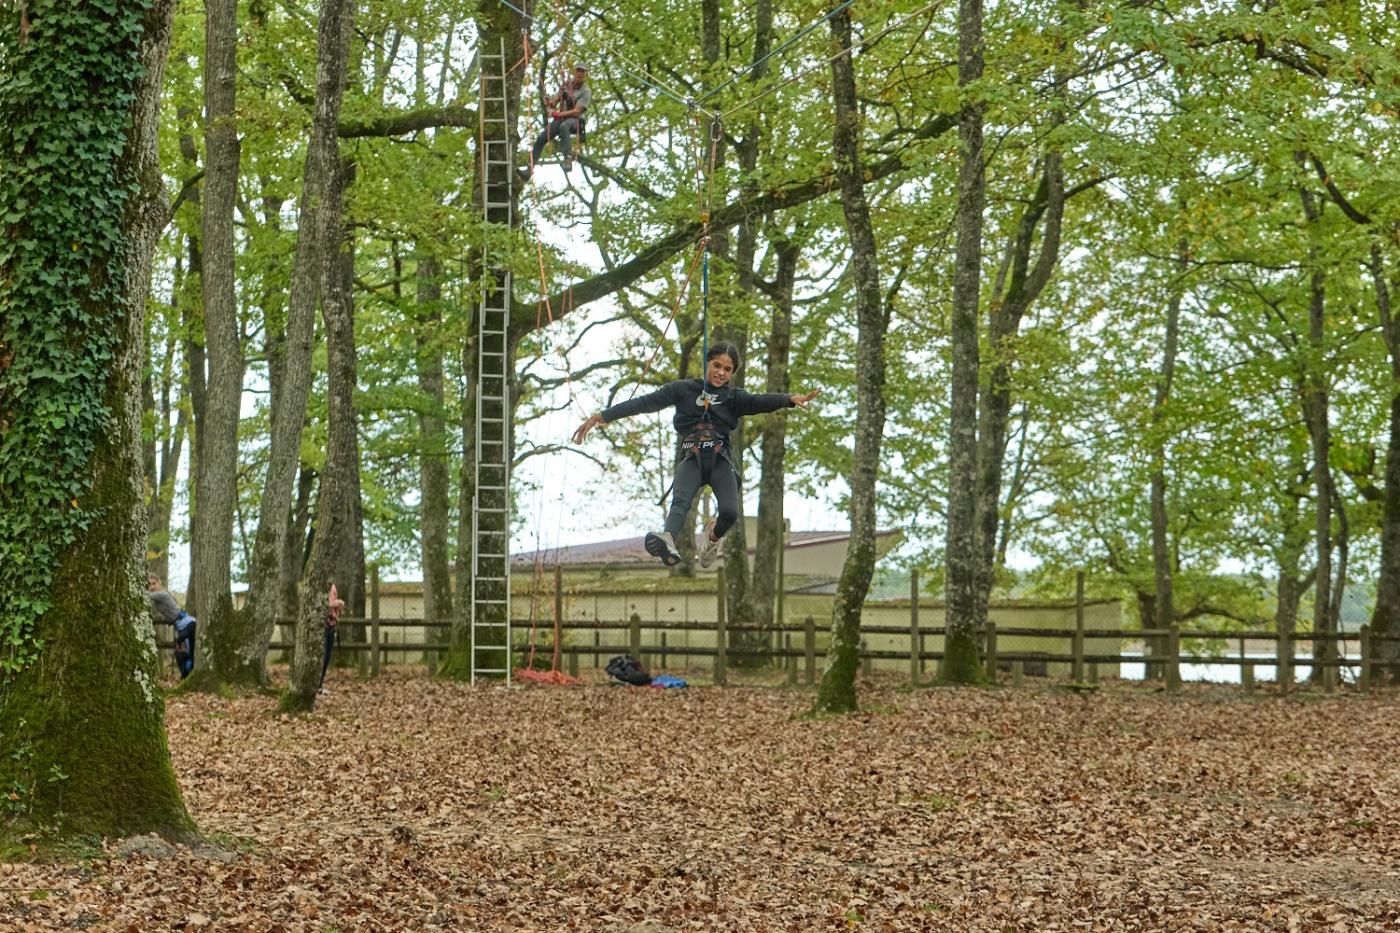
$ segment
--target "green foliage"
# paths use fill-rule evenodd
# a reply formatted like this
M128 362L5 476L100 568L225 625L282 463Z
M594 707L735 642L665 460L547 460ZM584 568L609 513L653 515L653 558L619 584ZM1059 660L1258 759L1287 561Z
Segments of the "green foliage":
M0 675L12 674L33 662L39 649L33 627L49 606L52 574L63 552L95 517L82 503L91 483L89 464L96 438L107 429L110 416L101 399L116 347L117 321L127 312L126 249L122 221L132 190L118 169L126 145L135 82L139 77L143 4L102 2L78 5L49 2L29 6L32 28L26 42L10 27L0 32L0 281Z

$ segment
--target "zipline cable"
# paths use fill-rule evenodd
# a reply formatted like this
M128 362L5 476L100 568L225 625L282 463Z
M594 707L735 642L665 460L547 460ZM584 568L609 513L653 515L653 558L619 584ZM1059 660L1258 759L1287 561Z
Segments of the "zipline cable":
M770 87L740 104L721 113L719 119L726 119L732 115L745 109L772 93L826 66L845 55L851 54L874 42L917 17L929 12L942 5L945 0L934 0L926 6L889 25L879 32L844 49L821 62Z
M698 100L702 102L716 95L760 67L771 58L787 49L838 14L852 5L855 0L847 0L825 15L802 29L791 38L759 59L743 69L716 88L702 95Z

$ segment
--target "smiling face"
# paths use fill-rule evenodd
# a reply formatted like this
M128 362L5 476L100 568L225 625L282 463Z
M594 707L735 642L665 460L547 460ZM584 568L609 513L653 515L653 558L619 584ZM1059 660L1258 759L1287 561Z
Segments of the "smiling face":
M736 368L733 358L725 353L720 353L710 359L707 366L707 380L709 384L717 388L727 385Z

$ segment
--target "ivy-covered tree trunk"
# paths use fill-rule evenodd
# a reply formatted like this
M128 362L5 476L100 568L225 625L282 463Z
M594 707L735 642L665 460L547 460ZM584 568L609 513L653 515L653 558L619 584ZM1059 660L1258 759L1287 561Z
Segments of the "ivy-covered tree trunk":
M225 684L257 685L262 671L243 662L239 649L246 636L244 619L233 612L230 575L235 504L237 495L238 434L243 372L235 278L234 213L238 187L240 150L235 120L236 90L237 0L206 0L205 53L203 79L205 110L205 173L201 203L202 213L204 334L209 371L204 415L203 454L196 469L196 498L200 505L191 527L191 543L196 571L194 616L199 620L196 670L186 682L187 689L217 690Z
M424 588L424 617L444 622L452 618L452 582L449 564L449 498L450 492L443 367L441 265L436 257L426 254L419 256L417 267L417 373L424 406L419 416L421 500L420 504L421 554Z
M273 633L280 600L280 575L291 512L292 488L298 471L302 430L312 382L311 362L317 304L321 296L324 254L335 250L342 208L335 176L339 170L338 123L345 88L352 11L344 0L323 0L319 6L315 103L299 202L297 239L288 304L287 335L280 363L281 375L277 404L271 414L269 456L249 570L248 639L241 649L244 663L266 680L266 655Z
M53 2L30 4L27 37L7 25L0 33L0 148L7 160L0 179L0 585L0 776L11 819L0 823L0 856L31 832L60 837L158 832L179 837L193 831L170 766L156 653L144 599L145 534L140 448L143 311L155 242L167 220L156 149L160 93L174 3L118 1L100 5Z
M786 433L786 417L776 416L769 419L761 434L760 475L757 533L753 571L753 600L756 625L767 630L774 623L775 599L779 587L783 586L779 566L781 553L785 545L783 500ZM794 287L801 247L793 240L778 244L775 306L767 346L767 366L765 391L771 393L789 393L789 361Z
M975 100L965 99L959 119L959 134L962 147L958 177L957 229L952 304L952 358L949 460L949 494L945 556L947 572L947 630L942 677L955 682L973 682L980 675L980 655L977 638L977 568L979 559L976 528L979 337L978 332L985 177L983 167L983 106ZM959 0L959 85L965 95L974 93L983 70L982 0Z
M831 31L838 48L847 51L832 60L835 165L852 257L858 330L856 354L857 415L855 440L849 477L851 534L833 609L831 641L817 696L817 708L824 712L848 712L857 709L855 678L859 660L861 614L873 574L875 560L876 490L885 417L884 387L885 383L884 341L888 324L887 307L880 294L878 252L865 193L859 142L860 118L851 48L850 10L843 8L831 20Z
M330 219L332 242L338 247L322 252L321 305L327 343L327 451L317 499L315 524L316 533L305 574L297 619L291 680L280 707L285 711L310 711L314 706L323 668L325 624L330 586L335 584L343 600L355 582L347 578L346 568L353 567L355 510L359 493L358 431L353 398L357 380L356 351L354 339L353 301L344 272L346 242L339 210ZM340 204L351 173L340 165L327 194L333 202ZM353 9L347 5L339 15L345 37L349 36ZM343 0L327 0L326 7L342 4Z

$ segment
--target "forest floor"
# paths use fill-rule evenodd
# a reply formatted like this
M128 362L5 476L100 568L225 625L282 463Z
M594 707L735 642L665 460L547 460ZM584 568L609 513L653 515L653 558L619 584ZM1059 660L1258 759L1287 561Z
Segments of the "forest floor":
M1173 696L1116 684L1086 696L1059 689L908 689L893 682L862 686L863 713L840 718L809 719L810 691L772 686L688 689L467 687L400 672L372 681L335 670L314 716L281 718L269 697L172 696L167 703L170 743L185 801L211 845L169 847L154 838L109 842L78 864L0 864L0 930L593 930L634 933L692 930L1392 930L1400 928L1400 741L1394 695L1272 697L1201 687Z

